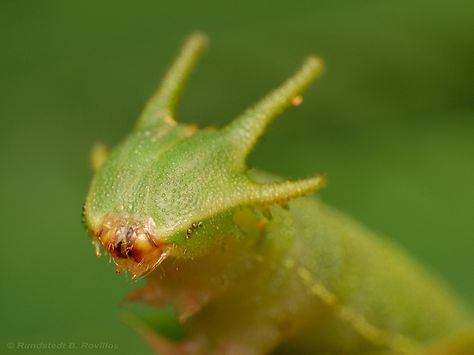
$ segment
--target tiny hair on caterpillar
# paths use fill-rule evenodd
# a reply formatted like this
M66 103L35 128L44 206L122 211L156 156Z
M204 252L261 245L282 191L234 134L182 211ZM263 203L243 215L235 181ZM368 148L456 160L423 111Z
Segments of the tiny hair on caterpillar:
M286 180L266 172L247 168L246 158L274 118L289 107L302 104L304 90L325 71L323 62L318 56L309 56L289 79L225 126L199 129L195 125L179 123L176 119L176 107L184 86L194 66L207 44L207 36L195 32L186 41L180 53L140 115L133 130L125 140L109 151L102 145L95 146L92 152L93 179L83 207L82 217L98 256L105 250L115 263L117 273L126 272L134 279L144 278L145 285L127 296L126 300L148 304L150 314L171 306L183 335L177 338L158 331L144 319L136 316L134 324L159 354L240 354L474 354L474 332L472 312L449 288L400 248L313 196L327 183L324 174L296 180Z

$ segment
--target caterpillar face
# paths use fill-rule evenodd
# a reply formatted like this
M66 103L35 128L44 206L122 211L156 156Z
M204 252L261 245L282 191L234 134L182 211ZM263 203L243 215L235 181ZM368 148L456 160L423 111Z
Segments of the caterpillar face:
M217 239L227 232L229 225L218 226L235 207L284 203L289 200L320 189L324 184L324 178L317 176L301 180L260 184L251 179L245 163L246 157L275 115L288 106L301 103L300 94L322 70L322 62L316 57L308 58L301 69L278 89L228 125L220 129L206 129L198 130L191 125L179 124L174 120L176 102L192 66L205 44L205 38L199 34L191 37L185 45L181 54L166 76L157 92L145 108L134 131L107 156L101 148L92 160L96 171L87 197L83 213L84 223L93 236L97 254L101 244L117 264L117 271L128 270L135 277L154 270L167 256L182 258L193 258L212 251Z
M127 269L134 277L152 270L166 255L166 244L159 241L155 234L156 226L152 218L141 220L133 217L125 213L108 216L97 232L93 234L95 238L114 259L117 265L117 273Z

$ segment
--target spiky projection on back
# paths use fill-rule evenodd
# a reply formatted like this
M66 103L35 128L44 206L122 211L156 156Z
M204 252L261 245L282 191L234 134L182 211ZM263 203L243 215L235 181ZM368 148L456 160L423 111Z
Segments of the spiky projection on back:
M246 165L246 157L274 118L288 107L302 102L301 94L323 70L322 60L310 56L295 74L278 88L221 129L200 129L176 121L176 106L184 85L207 42L203 34L194 34L185 44L181 53L146 106L131 135L108 154L102 145L95 148L92 161L95 173L83 212L84 221L93 238L98 256L102 246L116 262L118 272L126 270L135 278L146 275L146 286L129 295L128 299L143 301L153 306L172 305L187 335L177 343L160 335L144 321L139 326L160 354L185 355L262 355L276 350L291 354L424 354L423 347L429 346L427 353L440 353L473 354L472 319L464 304L447 288L391 243L385 241L350 218L315 199L301 196L317 191L325 185L325 179L321 175L295 181L285 181L257 171L250 172ZM450 335L440 347L436 342Z
M137 123L134 133L111 153L96 172L85 206L85 220L88 228L94 236L94 243L103 245L117 263L118 271L129 270L134 277L153 270L167 256L194 257L206 251L207 247L192 242L190 237L197 224L205 226L215 218L238 206L284 203L291 199L319 190L325 183L324 177L318 176L296 181L275 182L260 184L248 176L245 161L248 154L272 120L292 103L322 71L323 63L318 57L309 57L299 71L274 91L222 129L215 130L207 129L199 130L193 126L177 123L175 118L177 102L194 65L208 42L203 34L195 34L188 39L179 56L166 75L157 91L147 104Z

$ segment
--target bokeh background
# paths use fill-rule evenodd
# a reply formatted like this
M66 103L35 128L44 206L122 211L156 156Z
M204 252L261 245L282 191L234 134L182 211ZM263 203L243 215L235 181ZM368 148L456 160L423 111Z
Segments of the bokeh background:
M116 275L106 258L97 259L80 222L80 212L91 174L88 160L90 148L97 140L113 146L126 134L186 36L195 29L207 32L212 44L191 79L178 112L181 121L223 125L292 73L309 53L317 53L328 63L325 75L307 92L303 105L290 111L277 120L250 158L251 165L290 177L302 177L317 172L328 173L330 185L321 193L324 200L354 216L372 228L392 238L450 283L470 305L474 304L474 11L472 0L322 1L239 1L232 4L219 1L37 1L0 0L0 144L1 292L0 353L22 351L6 349L9 342L118 344L118 350L72 350L68 353L151 354L143 340L122 320L119 302L125 294L139 285ZM59 352L43 350L42 354Z

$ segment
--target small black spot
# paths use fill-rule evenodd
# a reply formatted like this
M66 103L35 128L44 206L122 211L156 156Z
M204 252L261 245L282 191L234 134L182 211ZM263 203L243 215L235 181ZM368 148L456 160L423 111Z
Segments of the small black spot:
M126 247L125 251L125 255L122 251L122 248L123 240L120 240L115 247L116 253L116 255L120 258L127 258L128 256L128 250Z
M84 220L85 216L85 211L86 213L85 208L85 201L82 205L81 212L81 216Z
M86 229L87 229L86 222L86 203L84 202L82 206L81 213L81 222Z
M188 229L186 232L185 236L185 240L189 240L191 237L192 231L193 233L192 229Z

